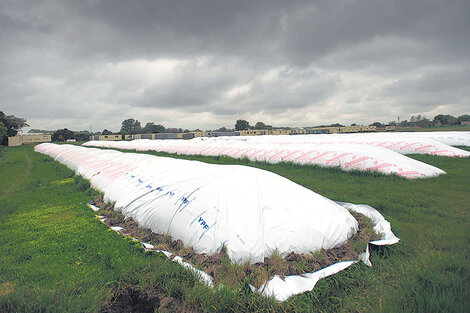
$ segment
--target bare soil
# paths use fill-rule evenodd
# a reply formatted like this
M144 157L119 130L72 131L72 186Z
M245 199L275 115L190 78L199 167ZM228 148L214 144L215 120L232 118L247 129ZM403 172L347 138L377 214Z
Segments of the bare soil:
M153 288L142 290L135 285L128 285L120 288L111 294L110 298L101 309L100 312L113 313L132 313L139 312L143 313L164 312L202 312L202 307L193 304L189 307L177 299L167 296L163 290L157 288Z
M155 250L166 250L180 256L185 260L213 277L215 284L222 283L234 286L239 286L248 280L254 287L258 288L274 275L278 275L283 278L289 275L299 275L316 271L335 263L342 261L357 260L359 253L365 251L368 241L381 239L373 230L372 221L363 215L354 212L350 212L359 222L359 231L354 235L343 245L332 249L315 251L309 254L299 254L292 252L283 257L275 252L269 257L265 257L263 262L253 264L247 263L239 265L231 263L224 248L217 254L209 255L202 253L196 253L192 247L184 247L182 240L175 240L167 234L157 234L146 228L140 228L132 218L126 218L119 212L114 211L112 204L105 203L99 195L93 199L95 206L100 208L99 214L107 218L103 221L110 226L120 226L124 228L123 234L136 238L140 241L152 244Z

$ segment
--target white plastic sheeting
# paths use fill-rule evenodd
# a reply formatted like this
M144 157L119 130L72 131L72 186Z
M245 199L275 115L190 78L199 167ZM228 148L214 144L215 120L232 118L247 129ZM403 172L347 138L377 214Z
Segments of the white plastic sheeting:
M143 248L147 251L161 252L167 257L173 261L178 263L184 267L189 270L198 277L198 278L212 288L214 286L213 279L210 275L203 271L198 269L191 264L183 260L183 258L172 253L168 251L155 249L154 245L144 242L140 242ZM112 226L109 228L120 234L127 236L129 235L123 227L117 226ZM99 211L99 208L89 203L88 206L96 212ZM103 216L97 216L101 222L105 222L106 218ZM133 238L133 240L139 242L138 238Z
M244 141L254 143L266 143L286 145L294 145L298 146L303 144L312 145L338 144L345 145L365 145L385 148L401 154L426 154L453 157L470 157L470 152L456 148L435 139L440 139L444 141L444 138L451 142L449 138L457 138L452 136L439 135L426 133L397 132L395 133L367 133L333 134L300 135L260 136L219 137L215 138L203 138L207 140ZM470 139L465 140L467 134L463 133L459 135L458 142L462 145Z
M290 275L283 278L277 275L268 280L258 289L250 285L252 291L261 293L266 296L271 296L280 301L285 301L290 297L313 289L317 282L321 279L337 273L360 261L369 266L372 265L369 259L369 246L366 251L359 255L359 260L345 261L339 262L312 273L305 273L301 275ZM382 236L382 240L376 240L369 243L375 245L391 245L396 243L400 240L395 236L391 230L390 223L375 209L367 205L356 205L351 203L341 202L336 202L343 207L371 218L374 224L374 230ZM183 260L180 256L176 256L171 252L163 250L156 250L154 246L145 242L141 242L142 246L148 251L160 252L169 258L193 272L202 281L210 286L214 286L212 277L205 272L196 268L191 264ZM126 230L121 227L110 227L115 231L124 235L126 234ZM94 211L98 211L98 207L88 204ZM100 220L104 222L105 218L99 216Z
M409 136L420 138L430 138L438 141L445 144L453 146L470 146L470 132L454 131L438 131L434 132L413 132L399 133Z
M166 233L192 247L199 253L216 253L225 245L229 256L233 262L249 261L254 262L262 261L276 249L282 254L290 252L307 253L320 249L329 249L343 244L357 229L357 220L342 206L276 174L251 167L232 165L220 165L139 154L46 143L35 146L35 150L53 157L90 181L93 186L104 193L105 200L115 202L115 207L127 217L131 217L142 227L148 228L157 233Z
M384 148L361 144L315 144L302 142L318 135L309 135L305 136L267 136L245 137L224 137L187 140L153 140L113 141L93 141L83 144L87 146L127 149L134 149L138 151L152 150L162 152L195 155L223 155L235 158L247 158L251 160L264 161L275 163L284 161L302 164L315 164L323 166L338 166L344 170L367 170L376 171L386 174L395 174L410 179L436 176L446 172L435 167L402 155Z
M276 275L260 287L258 291L267 296L273 296L278 300L283 301L294 295L302 293L313 289L317 282L321 279L332 275L339 272L360 261L364 262L368 266L372 265L369 260L369 246L367 250L359 256L360 260L352 261L345 261L336 263L313 273L306 273L302 275L295 275L287 276L283 279ZM375 209L367 205L342 202L336 202L345 208L364 215L371 219L374 224L374 230L378 233L382 235L382 239L369 242L373 245L391 245L396 243L400 240L393 233L389 222Z

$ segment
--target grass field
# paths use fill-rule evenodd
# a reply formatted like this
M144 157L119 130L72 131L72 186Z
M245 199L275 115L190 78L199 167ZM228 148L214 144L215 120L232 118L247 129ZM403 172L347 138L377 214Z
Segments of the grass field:
M371 252L371 269L360 263L336 275L320 281L313 291L292 298L282 304L252 293L243 288L236 290L228 288L211 289L198 282L192 274L160 255L145 252L134 242L111 231L95 217L94 212L85 205L95 193L86 181L73 176L73 172L46 156L34 153L32 146L0 149L0 311L23 312L45 312L118 311L125 308L145 312L154 310L230 311L343 312L470 312L470 274L470 160L421 155L411 157L443 169L448 173L436 178L410 181L394 176L377 176L343 172L339 170L289 164L271 164L220 157L178 157L222 164L244 164L275 172L332 199L356 203L366 203L378 209L392 224L392 228L401 241L392 247L374 248Z
M424 131L428 132L433 131L470 131L470 125L442 125L442 126L422 127L417 128L413 128L397 127L396 130L397 131L413 132L414 131Z

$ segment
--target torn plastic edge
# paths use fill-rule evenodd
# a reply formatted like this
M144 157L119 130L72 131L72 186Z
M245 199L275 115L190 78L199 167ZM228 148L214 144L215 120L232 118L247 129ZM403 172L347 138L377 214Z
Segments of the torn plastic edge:
M314 272L297 275L293 275L285 276L283 280L278 274L267 281L258 289L250 284L249 286L252 292L258 292L267 297L272 297L281 302L286 300L292 296L313 290L319 280L335 274L346 269L352 265L361 261L368 266L372 266L370 259L369 244L378 245L391 245L397 243L400 239L395 236L391 230L391 224L375 209L367 205L347 203L348 202L333 201L347 209L364 215L372 220L375 223L374 230L382 235L382 239L369 242L364 252L360 253L357 260L337 262L324 268ZM152 244L141 242L134 237L133 240L140 243L145 251L161 252L168 258L188 269L203 282L209 286L214 287L213 279L210 275L203 271L198 269L188 262L183 261L183 258L165 250L155 250ZM124 228L119 226L113 226L109 228L123 235ZM95 211L100 209L89 203L87 205ZM105 219L103 216L98 216L99 220L104 223Z
M304 292L313 290L317 282L321 279L339 272L347 268L353 264L361 261L368 266L372 266L370 259L369 244L378 245L389 245L397 243L400 240L392 233L390 223L374 208L368 205L347 203L348 202L333 201L347 209L364 215L372 220L375 225L373 230L382 235L382 239L369 242L365 251L358 256L359 260L338 262L313 273L308 273L300 275L290 275L282 279L277 275L268 281L257 290L265 296L272 296L279 301L285 301L290 297Z
M182 257L175 255L169 251L161 250L154 250L154 246L152 244L140 241L136 238L132 237L133 240L140 243L144 249L146 251L159 252L163 253L166 257L188 269L196 275L201 281L205 283L212 288L214 286L212 277L205 272L196 268L191 264L184 261ZM125 229L120 226L111 226L109 228L122 235L126 235L124 233ZM96 212L100 209L88 202L88 206ZM98 219L103 223L107 219L100 215L99 214Z

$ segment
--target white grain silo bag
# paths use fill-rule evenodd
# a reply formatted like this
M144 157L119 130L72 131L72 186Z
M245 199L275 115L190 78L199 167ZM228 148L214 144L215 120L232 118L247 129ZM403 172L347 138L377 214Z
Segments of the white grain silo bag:
M434 139L431 137L426 137L409 133L404 133L399 132L395 133L359 133L337 134L324 134L304 135L256 136L246 136L245 142L265 143L269 142L274 144L289 145L314 144L316 145L327 144L357 144L375 146L385 148L403 154L425 154L454 157L466 157L470 156L470 152L454 147ZM228 138L227 136L225 140L235 141L240 141L240 138Z
M407 136L427 138L433 139L445 144L455 146L470 146L470 133L463 131L438 131L434 132L413 132L399 133Z
M140 151L146 151L151 150L160 152L175 153L183 155L196 155L215 156L222 155L237 158L247 158L253 161L265 161L270 163L289 162L301 164L314 164L326 167L339 167L346 171L354 170L375 171L385 174L395 174L408 179L431 177L446 173L435 167L384 148L365 144L336 143L332 141L328 144L319 144L304 142L301 136L258 136L259 138L247 138L243 141L239 138L216 138L205 140L198 139L190 140L136 140L129 142L118 142L94 141L85 143L86 146L133 149Z
M120 210L125 216L134 218L139 226L151 228L156 233L168 234L201 253L215 254L225 245L229 256L233 262L249 261L254 262L262 261L276 249L281 255L293 251L297 253L308 253L322 248L327 249L342 245L357 229L357 222L347 210L334 202L274 173L250 167L234 165L219 165L140 154L96 149L67 145L41 144L36 147L36 151L47 154L90 179L92 185L103 192L106 200L115 201L115 209Z

